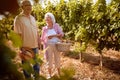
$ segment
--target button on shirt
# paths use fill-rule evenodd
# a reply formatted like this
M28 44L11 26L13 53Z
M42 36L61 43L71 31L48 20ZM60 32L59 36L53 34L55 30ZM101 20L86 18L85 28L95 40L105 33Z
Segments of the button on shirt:
M34 48L38 47L38 39L37 36L38 38L37 31L38 33L38 28L37 28L35 20L33 16L31 14L29 18L24 15L25 14L21 14L17 16L16 17L14 23L14 31L19 34L21 34L22 40L23 41L22 46L25 47Z

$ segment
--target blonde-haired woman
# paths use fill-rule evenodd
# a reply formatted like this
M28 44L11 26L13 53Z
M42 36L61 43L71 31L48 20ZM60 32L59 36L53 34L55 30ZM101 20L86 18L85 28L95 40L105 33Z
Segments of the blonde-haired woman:
M60 41L60 38L63 37L64 34L61 27L60 27L58 23L56 23L54 15L51 13L49 12L45 14L46 27L45 25L42 29L41 41L43 42L44 49L48 47L48 49L46 51L45 55L49 68L48 66L48 71L51 78L52 70L51 72L53 65L53 60L54 58L55 66L57 68L59 76L60 74L60 53L61 52L57 51L56 46L55 44Z

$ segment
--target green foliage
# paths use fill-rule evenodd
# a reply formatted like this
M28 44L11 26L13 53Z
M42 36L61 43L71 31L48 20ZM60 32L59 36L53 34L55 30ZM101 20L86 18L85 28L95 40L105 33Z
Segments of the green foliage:
M22 63L22 69L26 70L29 74L33 74L34 72L31 62L31 59L30 61L26 61L23 65Z
M105 12L106 10L106 0L98 0L96 4L95 5L95 10L98 12Z
M75 40L77 40L87 42L88 38L87 40L88 36L88 33L86 29L81 27L79 27L79 31L77 32L75 36Z
M18 63L14 62L15 56L16 58L16 53L11 49L12 48L8 46L11 44L8 43L9 41L11 30L13 27L13 15L6 15L6 17L1 20L0 21L0 53L1 51L0 58L0 65L1 63L0 70L0 79L3 80L17 80L15 79L20 80L24 80L22 73L18 71L18 66L16 65L20 65Z
M0 21L0 31L7 40L8 38L8 36L10 32L13 27L13 16L11 15L9 15L7 16L1 20Z
M62 74L60 76L60 80L73 80L73 76L75 73L75 69L72 67L68 67L70 68L64 69L66 68L62 69Z
M0 53L1 51L0 58L0 65L1 63L0 70L0 79L3 80L17 80L15 79L20 80L24 80L23 75L18 71L18 67L16 66L19 65L13 62L14 57L15 59L16 53L13 51L7 46L5 45L9 45L4 43L6 43L6 39L5 41L3 34L0 34L1 38L0 36Z
M43 20L44 18L44 12L42 8L41 4L35 4L33 7L33 13L32 11L33 16L37 19L38 22ZM39 24L39 26L40 26L40 25Z
M21 47L22 45L22 41L19 35L15 33L12 31L9 33L9 39L13 42L13 46L17 47Z
M49 80L74 80L73 75L74 77L75 71L75 70L72 66L71 64L71 67L66 68L62 68L61 73L61 75L60 76L56 76L56 75L50 78Z
M94 44L92 45L95 46L96 50L100 52L105 48L109 49L111 48L117 50L119 50L120 48L120 41L119 37L120 35L119 31L120 21L120 13L119 15L120 9L120 5L119 0L112 0L110 4L106 4L106 1L104 0L99 0L95 3L97 4L92 4L92 0L87 0L85 1L81 0L79 1L75 0L71 0L67 2L63 1L65 0L60 0L60 3L58 3L55 5L50 2L49 1L47 5L46 3L46 7L42 9L40 9L40 11L36 8L37 10L33 13L41 13L51 12L55 15L56 19L56 21L60 24L63 29L63 30L65 33L65 39L77 40L77 41L85 43L83 46L84 46L85 44L86 48L88 43ZM41 26L45 25L44 20L44 19L38 19L39 21L39 25L44 24ZM41 16L44 16L44 14L38 15L40 14L37 14L38 18ZM94 41L96 42L94 43L90 43ZM39 8L41 8L40 6ZM41 27L40 28L41 30Z
M23 65L22 63L21 66L22 64L21 68L27 71L29 74L34 75L35 75L35 78L38 78L34 80L40 80L38 79L42 80L41 79L45 80L45 78L41 76L37 73L34 71L33 66L34 65L38 64L40 67L43 63L43 62L40 55L39 54L35 54L35 58L34 59L32 58L28 60L24 61ZM33 77L32 77L29 79L33 80Z

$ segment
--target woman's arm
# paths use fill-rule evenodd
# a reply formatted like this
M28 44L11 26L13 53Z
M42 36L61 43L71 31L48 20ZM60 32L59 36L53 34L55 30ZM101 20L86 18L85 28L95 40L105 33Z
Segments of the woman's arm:
M61 27L57 22L55 25L55 29L58 35L56 36L61 37L59 36L63 37L64 35L64 33Z

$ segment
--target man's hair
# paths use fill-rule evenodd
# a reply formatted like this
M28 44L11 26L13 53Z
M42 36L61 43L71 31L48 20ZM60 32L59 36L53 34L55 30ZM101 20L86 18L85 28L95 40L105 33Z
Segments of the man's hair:
M45 18L49 16L51 18L53 25L56 21L54 15L51 13L49 12L45 14Z
M20 3L20 7L22 7L25 2L29 2L32 3L28 0L22 0Z

